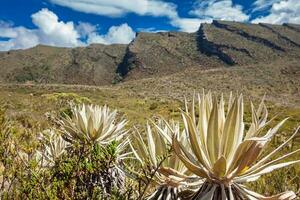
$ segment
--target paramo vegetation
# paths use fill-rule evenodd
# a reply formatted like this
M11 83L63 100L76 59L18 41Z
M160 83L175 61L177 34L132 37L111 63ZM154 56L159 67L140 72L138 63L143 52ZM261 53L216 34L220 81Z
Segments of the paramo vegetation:
M4 107L0 112L0 199L152 199L169 200L180 199L231 200L236 199L289 200L297 198L297 191L279 191L275 194L261 194L258 188L264 186L258 180L274 171L300 163L299 156L300 149L290 147L288 153L286 149L299 131L299 127L294 127L294 132L276 146L271 141L280 132L280 128L289 119L282 119L275 122L275 116L269 118L268 110L263 98L259 105L249 102L250 112L249 117L244 117L244 99L242 95L231 95L224 99L223 94L205 93L194 95L190 103L186 99L179 120L151 119L143 126L132 126L121 114L107 106L94 105L89 102L70 102L68 109L61 110L57 113L48 113L49 127L43 130L37 125L20 126L16 121L8 119Z

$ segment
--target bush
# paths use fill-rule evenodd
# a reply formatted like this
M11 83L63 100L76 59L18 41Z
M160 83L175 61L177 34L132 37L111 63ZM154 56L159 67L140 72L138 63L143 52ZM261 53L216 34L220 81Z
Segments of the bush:
M123 76L119 73L117 73L114 78L112 82L112 84L116 84L122 81L123 80Z

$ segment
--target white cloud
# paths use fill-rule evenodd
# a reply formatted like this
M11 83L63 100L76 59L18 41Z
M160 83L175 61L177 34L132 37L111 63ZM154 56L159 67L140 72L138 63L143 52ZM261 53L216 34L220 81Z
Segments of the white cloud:
M66 22L59 21L57 15L47 9L43 9L38 12L32 15L32 22L39 28L36 32L40 39L40 43L50 45L57 46L72 47L77 46L81 43L80 42L79 40L80 36L76 30L73 22Z
M2 22L4 23L0 23L0 37L10 38L14 38L17 37L17 32L11 29L10 26L9 27L6 23Z
M58 0L49 0L53 3L58 5L67 7L77 11L94 14L106 16L111 17L119 17L124 15L128 13L133 13L142 16L166 17L170 19L169 23L175 27L178 27L180 31L191 32L196 31L199 27L201 22L210 20L206 20L194 18L180 18L178 15L175 4L161 0L95 0ZM99 36L96 37L99 38Z
M187 18L173 17L170 22L173 26L178 27L181 31L188 32L193 32L197 31L202 23L211 23L214 19L234 21L247 21L249 18L249 16L243 12L243 8L239 5L233 5L232 0L199 0L194 4L194 8L188 13L198 18Z
M49 0L53 3L62 6L70 8L74 10L87 13L100 15L114 17L118 17L124 15L128 13L134 13L139 15L160 16L166 16L171 17L177 15L176 8L175 4L169 3L163 1L157 0L71 0L73 1L67 0Z
M20 49L29 48L35 46L39 43L39 39L37 35L34 30L30 30L23 27L13 27L1 26L0 24L0 37L4 37L9 39L6 41L0 41L0 51L7 51L13 49Z
M135 37L135 33L129 25L123 24L119 26L112 26L109 30L107 34L101 35L97 34L97 25L95 26L89 23L81 22L76 26L73 22L64 22L59 20L57 15L47 9L42 9L31 16L33 23L38 27L35 29L30 29L23 27L14 27L12 23L0 21L0 38L5 38L0 41L0 51L6 51L14 49L25 49L41 44L54 46L67 47L85 46L89 44L89 42L106 44L119 43L125 44L130 42ZM83 41L80 39L87 39L87 41Z
M94 43L111 44L114 43L123 44L127 44L131 42L135 37L135 33L130 26L127 25L129 24L123 24L119 26L111 26L107 34L103 35L100 35L95 32L91 33L88 37L88 42L89 44Z
M269 8L275 3L279 2L281 0L256 0L253 4L254 8L253 8L252 12L261 11L265 10Z
M269 23L274 24L291 23L295 23L299 24L300 22L300 1L298 0L280 0L282 1L273 4L271 8L270 13L266 16L259 17L251 21L254 23Z
M6 21L0 20L0 27L6 27L6 28L10 27L14 25L12 22L8 21Z
M176 18L172 20L171 23L173 26L181 28L180 29L180 31L187 32L196 32L199 28L202 22L203 23L211 23L212 21L212 19L207 19L189 18Z
M137 28L137 31L140 32L144 32L155 33L162 32L166 32L169 30L157 29L154 27L150 27L148 28Z
M214 19L224 20L235 21L247 21L249 18L249 16L243 12L243 7L239 5L234 5L232 1L233 0L198 0L194 7L194 9L189 12L192 15L194 15L200 18L205 20Z
M82 44L80 40L78 40L80 36L75 29L73 22L69 22L65 23L61 21L59 21L57 15L47 9L42 9L36 13L31 16L33 22L37 27L37 29L28 29L24 27L13 27L13 24L9 23L0 23L0 37L9 38L5 41L0 41L0 51L5 51L13 49L24 49L32 47L41 44L56 46L71 47L77 46Z
M119 17L124 15L128 13L133 13L142 16L166 17L170 19L170 24L174 26L179 28L180 31L191 32L195 31L200 27L200 23L208 20L202 20L195 18L181 18L179 17L176 9L176 5L172 3L159 0L95 0L57 0L49 0L53 3L58 5L67 7L77 11L111 17Z
M86 37L92 33L97 31L98 27L98 25L93 25L89 23L85 22L79 22L78 26L76 26L76 28L77 32L81 35L79 36Z

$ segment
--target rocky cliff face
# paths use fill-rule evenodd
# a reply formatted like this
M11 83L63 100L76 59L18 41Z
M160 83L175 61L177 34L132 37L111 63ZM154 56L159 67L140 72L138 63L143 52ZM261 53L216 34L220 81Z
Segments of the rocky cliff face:
M300 34L287 26L283 26L263 24L247 24L230 22L220 21L215 21L211 24L205 24L200 27L199 34L199 42L201 51L207 54L216 56L225 63L229 65L245 65L253 63L261 63L268 62L272 60L290 56L293 57L298 57L300 51L299 44Z
M288 24L281 25L259 24L246 24L234 22L220 21L215 21L211 24L202 24L196 33L169 32L151 33L138 33L135 39L128 45L103 45L97 44L86 47L76 48L72 49L40 46L25 50L20 50L0 53L0 82L4 83L9 82L25 82L29 81L39 83L57 83L72 84L105 85L122 80L128 80L169 75L190 68L206 69L222 67L228 67L236 65L241 66L253 64L269 63L282 58L300 59L300 25Z

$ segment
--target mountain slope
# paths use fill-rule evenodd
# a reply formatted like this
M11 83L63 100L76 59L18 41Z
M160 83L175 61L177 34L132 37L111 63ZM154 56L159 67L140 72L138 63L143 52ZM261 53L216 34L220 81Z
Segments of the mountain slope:
M300 49L300 37L299 33L293 30L286 28L286 26L271 25L265 24L246 24L234 22L219 21L215 21L211 24L205 24L199 29L200 43L200 47L204 53L207 52L209 53L214 50L216 55L226 63L232 65L236 64L241 65L252 63L264 63L268 61L285 57L299 57Z
M234 22L220 21L215 21L211 24L203 24L196 33L169 32L151 33L138 33L135 39L128 45L103 45L97 44L86 47L72 48L74 49L39 46L30 49L5 52L0 53L0 82L5 83L22 83L26 82L45 83L99 85L107 85L122 80L126 81L140 79L150 77L161 77L193 68L203 70L228 67L233 66L244 66L252 64L269 64L283 59L290 60L300 60L300 26L293 24L276 25L264 24L246 24Z
M207 68L216 67L222 65L219 59L210 57L198 51L197 33L166 32L162 32L160 33L138 33L134 41L130 43L127 49L126 55L118 70L122 75L126 75L131 78L137 79L141 77L158 76L167 75L190 67L197 66L204 69Z
M282 59L282 60L268 64L256 64L246 65L242 67L238 66L233 66L229 68L221 68L202 70L197 67L190 68L183 71L159 78L155 77L147 78L139 80L131 80L118 85L116 88L120 91L128 91L128 93L151 98L160 99L165 99L163 98L182 100L186 97L191 97L195 91L199 93L202 89L209 90L220 93L241 92L247 96L259 98L266 94L269 101L279 105L293 106L300 107L300 67L298 59Z
M100 85L111 84L115 77L115 73L118 65L124 56L126 48L126 45L110 45L108 46L104 45L97 44L86 47L81 47L72 49L43 46L40 45L31 49L6 52L0 53L0 70L1 68L0 82L18 82L22 83L27 81L39 83L51 83L74 84Z

